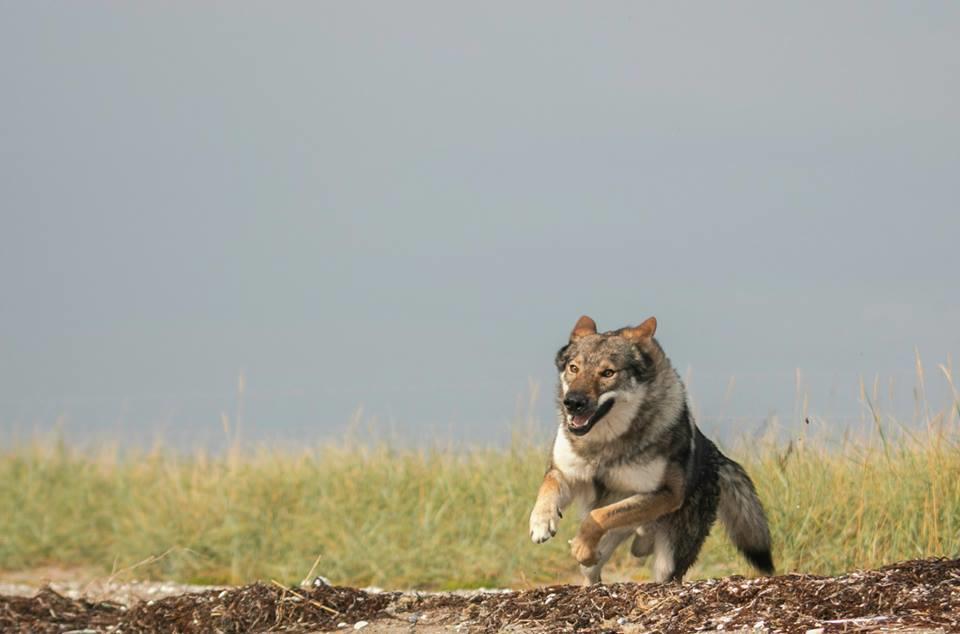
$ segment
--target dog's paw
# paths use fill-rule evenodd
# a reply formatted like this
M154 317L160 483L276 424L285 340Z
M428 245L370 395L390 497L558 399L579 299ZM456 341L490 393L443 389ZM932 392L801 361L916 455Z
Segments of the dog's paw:
M530 522L530 534L531 540L535 543L543 543L555 535L557 531L558 522L561 516L559 511L555 506L537 505L531 513Z
M594 566L599 560L599 553L597 549L597 545L595 541L587 538L578 533L570 542L571 552L575 559L583 566Z

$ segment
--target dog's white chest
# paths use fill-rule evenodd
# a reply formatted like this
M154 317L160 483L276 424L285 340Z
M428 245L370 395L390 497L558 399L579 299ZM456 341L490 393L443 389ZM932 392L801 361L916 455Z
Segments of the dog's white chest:
M666 458L658 457L642 463L634 463L599 469L597 463L584 459L573 450L567 437L562 432L557 434L553 451L553 466L558 469L571 484L580 483L593 483L597 476L608 490L629 494L655 491L661 487L666 467Z
M656 491L662 484L666 466L666 460L660 456L645 463L621 465L604 471L601 476L601 480L608 489L628 494L644 493Z
M556 437L553 450L553 464L565 477L569 482L592 482L596 472L596 466L575 453L566 435L561 430Z

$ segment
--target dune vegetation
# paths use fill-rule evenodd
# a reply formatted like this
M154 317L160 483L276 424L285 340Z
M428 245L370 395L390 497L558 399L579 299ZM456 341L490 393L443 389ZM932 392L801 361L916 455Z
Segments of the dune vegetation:
M573 512L567 516L557 537L541 546L529 542L526 523L546 461L546 446L519 434L508 447L465 450L395 448L349 442L296 451L234 448L222 454L184 453L161 448L145 452L116 450L81 451L49 438L8 448L0 452L0 570L22 570L46 566L75 567L116 578L158 578L197 583L237 584L259 579L295 583L311 574L322 574L336 584L406 588L521 587L579 579L566 543L577 527ZM772 526L777 569L827 575L907 559L960 554L960 406L954 390L952 403L909 429L873 410L866 389L861 396L871 416L872 431L827 442L800 429L782 438L735 443L723 450L743 463L756 482ZM688 578L752 573L717 526ZM649 579L649 571L623 550L607 569L609 580Z

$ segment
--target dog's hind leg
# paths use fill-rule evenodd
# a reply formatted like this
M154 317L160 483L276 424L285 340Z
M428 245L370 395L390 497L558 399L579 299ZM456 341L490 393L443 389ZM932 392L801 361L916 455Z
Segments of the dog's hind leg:
M675 549L672 537L666 530L659 530L654 534L653 545L654 556L653 567L654 578L658 582L663 582L675 579L676 575Z
M652 528L642 526L636 529L636 534L631 545L631 554L635 557L641 560L652 554L654 547L654 534Z
M598 559L596 564L589 566L580 565L580 570L584 577L584 581L585 585L591 585L601 582L601 572L602 568L609 560L619 545L635 532L633 528L626 528L622 529L615 529L607 532L600 540L597 547L597 551Z

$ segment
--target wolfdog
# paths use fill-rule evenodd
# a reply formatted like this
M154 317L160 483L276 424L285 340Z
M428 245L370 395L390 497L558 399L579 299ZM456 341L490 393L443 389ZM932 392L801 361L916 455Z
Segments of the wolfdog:
M560 373L557 402L561 421L554 441L551 459L530 518L530 538L540 544L555 535L563 510L576 500L584 509L577 535L569 543L587 584L601 582L601 569L622 542L633 534L631 553L641 559L653 553L653 570L656 581L679 581L694 562L718 514L732 542L753 566L767 575L774 571L768 522L751 479L739 464L724 455L697 427L687 404L684 386L654 335L658 324L653 316L637 326L597 334L596 322L585 315L578 320L566 345L556 354L556 366Z

